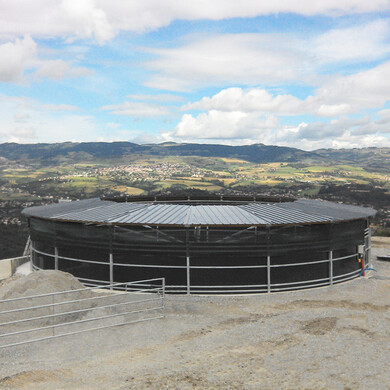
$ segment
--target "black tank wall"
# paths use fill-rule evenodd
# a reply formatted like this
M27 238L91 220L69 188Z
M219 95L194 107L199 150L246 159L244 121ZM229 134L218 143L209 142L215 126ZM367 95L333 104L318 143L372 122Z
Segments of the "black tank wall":
M365 219L338 223L288 226L265 228L206 228L128 227L100 225L89 225L80 223L58 222L30 218L31 237L37 250L54 255L55 246L60 256L103 262L105 264L91 264L59 259L59 269L71 273L79 278L109 281L109 255L112 250L114 261L114 282L121 282L161 277L166 277L166 285L187 286L187 256L190 256L190 267L213 266L254 266L267 264L267 255L271 255L271 264L280 264L303 263L318 260L326 260L331 249L335 258L356 253L356 246L363 243L363 233L367 223ZM232 269L191 268L190 281L193 286L267 285L267 268L236 268ZM296 282L325 278L329 278L329 266L327 262L317 264L271 268L271 282L276 284ZM355 257L334 262L334 276L342 275L359 269L360 265ZM54 269L54 258L35 253L33 263L39 268ZM184 268L163 268L141 267L141 265L181 266ZM118 264L136 264L140 266L128 267Z

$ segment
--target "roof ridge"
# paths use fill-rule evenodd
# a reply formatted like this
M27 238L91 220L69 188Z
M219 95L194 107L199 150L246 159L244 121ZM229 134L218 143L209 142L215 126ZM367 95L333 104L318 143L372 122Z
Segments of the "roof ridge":
M250 208L257 205L254 204L247 204L243 205L239 205L237 206L251 215L258 218L262 219L265 223L266 224L272 224L272 221L269 219L263 216L253 212ZM248 206L248 210L247 208Z
M190 223L190 219L191 219L193 215L193 210L195 210L191 207L188 207L188 209L186 213L186 216L184 218L184 225L189 225Z

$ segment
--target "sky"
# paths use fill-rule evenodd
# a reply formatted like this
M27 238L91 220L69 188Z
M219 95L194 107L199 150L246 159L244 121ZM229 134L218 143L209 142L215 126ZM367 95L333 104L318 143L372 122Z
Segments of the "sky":
M129 141L142 144L168 142L195 143L214 143L238 145L259 143L295 147L306 150L323 148L390 147L390 0L239 0L127 0L0 0L0 142L16 142L23 143L79 141Z

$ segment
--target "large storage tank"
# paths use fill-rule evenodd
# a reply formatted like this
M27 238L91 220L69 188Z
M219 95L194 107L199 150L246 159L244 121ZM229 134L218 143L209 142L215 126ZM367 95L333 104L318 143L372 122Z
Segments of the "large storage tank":
M167 292L190 293L252 293L280 291L330 285L358 277L361 271L359 251L367 263L369 256L369 220L376 212L372 209L309 199L288 199L256 197L211 196L206 198L156 198L144 197L104 200L99 198L24 209L23 214L28 218L32 243L32 263L34 269L57 269L71 273L87 286L110 282L120 282L165 277Z

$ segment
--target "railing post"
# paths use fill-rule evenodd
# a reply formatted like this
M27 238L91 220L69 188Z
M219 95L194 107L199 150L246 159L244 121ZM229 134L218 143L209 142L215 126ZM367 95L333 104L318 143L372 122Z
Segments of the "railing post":
M114 282L114 272L113 268L114 264L113 257L113 239L114 229L113 225L110 225L109 228L109 252L110 250L109 257L109 270L110 286L110 290L113 290L113 286L112 285Z
M189 240L189 228L186 228L186 265L187 289L187 295L191 294L190 293L190 284L191 286L190 277L190 259Z
M333 284L333 250L329 251L328 260L329 258L329 278L330 286L334 285Z
M52 335L54 338L55 334L54 319L55 318L54 315L54 297L55 297L53 293L52 298L51 314L53 315L52 319L51 323L52 321Z
M186 262L187 278L187 293L189 296L190 292L190 258L188 255L186 258Z
M162 281L162 313L164 319L165 316L165 278L163 278Z
M269 255L267 257L267 293L270 293L271 291L271 259Z
M112 284L113 284L114 277L113 276L113 256L112 251L109 255L109 265L110 281L110 290L114 289L113 288Z
M367 228L367 244L366 259L366 263L367 265L370 264L371 260L371 230L369 226Z
M29 257L30 255L31 269L33 265L33 256L35 249L34 245L34 241L31 240L30 248L30 252Z
M54 249L55 252L54 261L55 259L54 264L54 269L57 270L59 269L58 264L58 249L56 246Z

